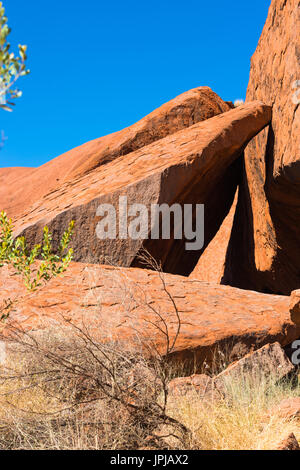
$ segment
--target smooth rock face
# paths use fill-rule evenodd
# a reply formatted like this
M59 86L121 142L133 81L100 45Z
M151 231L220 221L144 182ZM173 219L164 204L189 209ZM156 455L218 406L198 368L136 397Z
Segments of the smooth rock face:
M164 271L187 276L193 269L199 257L218 230L233 201L240 170L239 156L248 142L253 137L271 121L271 108L260 102L253 102L190 127L99 167L87 175L67 183L53 193L48 194L29 209L27 213L16 221L17 234L25 235L30 245L40 241L43 227L46 223L55 235L54 242L58 241L70 220L76 220L75 233L72 242L76 261L95 263L106 263L122 266L140 266L139 254L142 249L147 249L157 261L161 262ZM140 203L146 206L149 214L151 205L167 203L170 207L173 203L186 204L205 204L205 219L204 248L198 251L186 250L185 239L174 240L171 231L171 239L161 240L123 239L118 232L119 210L119 196L126 196L128 205ZM111 203L117 211L117 239L99 239L96 234L96 227L100 220L96 214L99 204Z
M254 380L254 383L263 376L268 380L274 383L283 378L295 369L294 365L290 362L279 342L265 345L260 349L247 355L238 361L231 365L217 376L214 380L215 385L220 392L226 392L227 385L231 385L235 380L239 382L244 378L247 380Z
M272 0L269 14L256 51L252 59L249 85L247 92L247 101L258 99L273 107L272 124L250 142L245 152L245 165L237 210L226 263L224 283L247 289L253 289L265 292L287 294L300 287L300 251L299 247L300 233L300 60L300 7L299 0Z
M124 156L153 142L199 122L210 118L231 109L231 105L226 103L208 87L199 87L182 94L154 111L135 124L120 131L89 142L66 153L37 168L14 168L0 169L0 210L5 210L11 217L15 218L28 213L30 206L46 195L55 197L55 191L69 180L71 186L76 179L88 173L94 169L120 156Z
M0 191L2 192L6 191L6 193L9 193L9 189L11 185L14 185L16 181L17 181L21 178L24 178L32 172L32 168L26 167L13 167L11 168L0 168ZM7 194L5 197L8 199L10 196ZM3 208L4 210L4 206L3 204Z
M228 214L224 220L220 228L215 236L211 241L201 256L190 276L205 281L220 284L223 278L225 269L226 255L231 233L235 213L237 204L237 192L233 203Z
M192 372L199 372L194 369L195 365L201 370L204 359L209 364L214 358L217 351L225 347L230 353L230 359L234 360L268 343L279 342L283 345L289 344L300 337L300 327L291 322L289 308L290 299L285 296L268 295L225 286L213 285L194 279L168 274L163 274L167 290L173 298L176 306L177 312L157 272L135 268L117 268L77 263L73 263L63 277L53 279L44 287L34 293L27 293L17 276L11 276L12 272L2 267L0 273L0 302L9 297L16 297L20 298L10 315L6 328L12 323L19 323L22 328L35 330L47 328L51 325L68 325L68 320L80 325L84 324L100 340L116 337L121 341L138 345L146 341L165 354L167 350L165 339L156 327L162 324L161 315L168 325L170 344L175 337L178 328L177 313L179 314L181 323L180 333L171 357L191 366Z

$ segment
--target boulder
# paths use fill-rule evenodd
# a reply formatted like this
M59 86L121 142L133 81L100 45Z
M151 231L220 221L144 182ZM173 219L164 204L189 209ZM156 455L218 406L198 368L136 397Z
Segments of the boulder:
M300 230L300 105L300 6L298 0L272 0L267 20L256 50L251 61L251 69L246 101L261 100L273 108L271 125L263 131L250 142L245 152L245 160L235 220L228 251L223 282L230 285L263 292L289 295L291 291L300 287L300 252L299 248Z
M300 291L299 289L292 292L290 298L290 308L292 321L295 323L300 324Z
M209 366L219 350L226 350L231 361L241 357L253 350L277 341L286 346L300 337L300 327L291 322L289 308L290 299L285 296L268 295L220 285L209 284L195 279L138 268L118 268L72 262L69 268L63 276L52 279L47 285L32 293L27 293L18 276L13 276L11 271L5 268L0 269L0 306L4 299L17 297L18 301L14 306L6 323L2 324L2 334L10 335L13 324L25 331L34 331L58 326L61 331L71 323L89 329L97 339L105 341L115 338L124 342L125 346L147 344L152 352L158 351L162 354L169 354L169 359L184 364L185 370L191 369L191 373L199 373L203 368L204 360ZM168 326L169 348L162 328L163 324ZM284 359L282 372L286 373L291 366ZM176 337L175 348L170 352L170 347ZM265 351L273 351L274 346L268 346ZM279 358L281 351L277 344ZM270 354L265 355L270 360Z
M219 400L222 396L216 388L214 384L214 380L206 374L193 374L192 376L186 377L181 377L175 378L170 381L168 389L169 395L173 397L184 396L191 396L196 394L201 400L208 401L215 401Z
M145 249L162 265L163 271L176 274L187 275L192 271L199 258L220 227L232 204L240 172L240 157L244 148L251 139L271 121L271 108L260 102L252 102L177 132L140 149L118 158L91 171L86 175L68 182L54 192L48 194L28 209L27 213L16 221L16 235L25 235L30 245L40 242L45 223L53 233L56 246L66 226L72 220L76 220L75 233L72 241L76 261L123 266L144 266L140 259L140 252ZM173 232L179 228L171 224L170 237L153 239L149 236L150 228L150 220L146 221L146 229L141 238L133 238L119 233L118 228L121 215L120 196L127 198L127 206L134 204L142 204L146 209L149 216L153 204L170 206L177 203L182 211L185 204L195 205L205 204L204 243L201 249L186 249L186 241L184 237L177 240ZM111 204L116 212L116 237L101 239L97 236L97 228L101 218L97 213L98 207L104 204ZM195 225L195 209L189 220ZM122 226L127 230L127 223Z
M70 181L71 187L76 179L88 173L94 169L121 156L124 156L153 142L199 122L210 118L231 109L231 105L226 103L208 87L198 87L180 95L157 109L133 125L115 133L105 136L82 145L50 161L38 168L20 169L16 168L0 170L0 210L4 210L13 218L26 214L30 211L30 206L45 196L55 197L56 192L65 182Z
M225 370L215 377L214 382L217 389L221 392L226 392L226 388L231 386L236 381L242 383L243 380L259 383L264 376L267 383L275 383L286 376L294 370L295 368L286 355L283 349L279 343L276 342L272 344L268 344L257 350L248 354L238 361L232 364Z

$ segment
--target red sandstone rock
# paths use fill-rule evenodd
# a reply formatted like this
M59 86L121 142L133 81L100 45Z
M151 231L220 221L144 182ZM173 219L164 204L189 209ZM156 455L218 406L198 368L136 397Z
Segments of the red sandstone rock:
M235 221L226 264L225 283L239 287L267 292L287 294L300 287L300 251L299 247L300 231L300 101L300 73L300 6L298 0L272 0L268 17L251 64L250 80L247 92L247 102L258 98L273 107L273 114L271 126L263 131L250 142L245 152L245 166Z
M2 192L5 185L6 186L6 190L8 190L10 186L15 184L15 181L17 181L21 178L25 178L26 176L32 172L32 168L24 167L15 167L11 168L0 168L0 187ZM8 198L8 194L6 197ZM4 205L3 208L4 210Z
M294 323L300 324L300 290L296 290L291 293L290 299L290 304L291 318Z
M275 450L289 450L287 451L294 450L300 450L300 447L298 442L294 434L292 432L290 435L279 444Z
M294 365L290 362L283 349L278 342L274 343L265 345L260 349L248 354L238 361L232 364L225 370L215 377L214 381L215 385L220 392L226 391L226 387L231 385L235 380L241 383L244 379L249 380L260 381L263 375L267 381L274 383L283 378L295 369Z
M214 380L210 377L204 374L195 374L189 377L179 377L172 380L169 384L169 394L174 397L181 396L187 396L191 394L196 394L203 400L213 401L220 400L221 395L216 388L214 384Z
M190 276L204 281L221 284L224 274L227 249L230 238L237 202L237 193L229 213L224 220L220 228L201 256Z
M270 417L274 415L283 419L289 420L294 419L299 419L300 417L300 397L290 397L292 398L287 398L281 401L279 405L275 406L269 413Z
M158 347L163 355L166 351L166 342L162 335L154 325L161 325L162 321L155 312L159 312L168 325L170 340L174 339L178 324L176 313L171 300L165 291L159 274L149 270L133 268L116 268L78 263L72 263L68 271L61 277L53 279L44 287L35 293L24 293L25 289L18 278L3 267L0 271L0 302L9 297L21 297L9 317L9 322L4 325L7 329L11 323L17 322L25 329L39 330L53 324L61 328L70 321L78 325L85 324L97 338L105 340L115 337L126 343L139 344L139 338L149 342L153 351ZM278 341L283 345L289 344L300 336L300 327L291 322L289 310L289 298L284 296L268 295L225 286L213 285L194 279L164 273L167 289L174 299L181 322L181 329L172 357L195 365L201 369L204 360L209 364L217 350L224 348L231 352L230 359L234 360L266 344Z
M24 169L8 169L0 170L0 210L6 210L11 218L28 213L29 207L44 196L55 197L56 192L65 182L70 181L71 186L76 178L83 176L98 167L120 156L124 156L153 142L194 124L230 110L231 106L226 103L208 87L199 87L182 94L159 108L135 124L120 131L84 144L54 159L38 168Z
M108 263L121 266L140 266L139 255L142 248L146 248L162 265L165 272L187 275L192 271L198 258L217 231L232 204L239 172L239 160L235 163L245 146L254 135L270 122L271 108L260 102L253 102L185 129L99 167L85 176L75 179L49 194L28 209L24 215L17 220L17 233L25 235L31 244L40 241L43 227L46 223L55 235L55 242L60 238L68 222L74 218L76 225L73 241L75 260L94 263ZM128 205L139 203L147 207L149 214L151 204L205 204L205 243L203 249L197 252L185 250L186 239L176 240L172 239L162 240L134 240L129 237L122 240L117 232L117 239L100 240L96 234L96 227L101 218L95 215L99 204L108 203L115 205L118 220L119 199L120 195L127 196Z

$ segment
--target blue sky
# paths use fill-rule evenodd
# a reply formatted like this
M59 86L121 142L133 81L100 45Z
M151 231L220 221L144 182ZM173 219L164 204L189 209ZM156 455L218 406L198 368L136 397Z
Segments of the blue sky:
M0 153L0 167L19 166L38 166L66 151L92 139L111 133L132 124L165 102L194 87L208 85L226 101L245 97L249 74L250 59L255 49L267 15L270 0L252 0L251 4L235 0L180 0L123 1L79 0L42 1L38 0L3 0L12 32L9 38L13 46L19 43L28 44L28 65L32 74L19 80L19 86L23 91L23 97L17 101L13 114L1 110L0 129L4 130L8 139Z

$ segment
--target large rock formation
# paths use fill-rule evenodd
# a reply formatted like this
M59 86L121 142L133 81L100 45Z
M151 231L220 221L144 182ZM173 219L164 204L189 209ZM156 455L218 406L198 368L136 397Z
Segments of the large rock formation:
M232 204L239 176L240 162L238 158L249 141L271 121L271 108L260 102L253 102L182 130L97 168L86 175L68 182L45 196L29 208L25 215L16 220L17 234L23 234L31 244L40 241L43 227L46 223L55 235L55 241L59 240L68 222L74 218L76 226L73 242L75 260L94 263L108 263L121 266L140 266L139 253L142 248L147 249L157 261L161 262L165 272L188 275L192 270L199 256L214 236ZM127 204L143 204L150 214L152 204L201 204L205 204L205 228L204 247L199 251L187 250L185 237L176 240L171 228L171 239L147 239L150 228L150 221L143 239L135 239L121 235L117 230L116 239L98 239L95 229L101 218L97 216L97 208L102 204L111 203L116 211L118 223L121 216L119 210L119 196L127 196ZM195 210L191 217L195 223Z
M272 0L269 14L256 51L252 58L250 78L247 94L247 102L258 98L273 107L272 125L259 134L248 146L245 153L245 166L236 215L227 258L224 282L239 287L267 292L289 294L292 290L300 287L300 251L299 247L300 233L300 105L300 7L299 0Z
M154 352L157 347L164 354L167 349L166 337L161 332L166 323L168 327L170 345L176 335L179 315L181 325L179 334L172 357L182 361L189 361L200 370L204 360L209 363L215 355L217 349L225 347L232 360L243 356L252 350L277 341L286 346L300 336L300 326L293 323L290 317L289 297L263 294L230 287L210 284L193 279L169 274L162 274L144 269L132 268L116 268L105 266L90 265L73 262L67 272L61 277L53 279L44 287L33 293L26 293L19 278L4 268L0 272L0 302L9 297L17 297L18 301L11 313L7 322L1 325L8 335L10 325L17 325L18 329L34 331L55 326L68 327L69 322L85 328L98 339L107 341L116 338L127 344L143 344L150 341Z
M26 167L15 167L11 168L0 168L0 191L3 192L5 187L7 193L10 187L16 183L14 182L20 180L20 178L24 178L32 172L32 168ZM3 210L5 206L4 203L4 198L3 200ZM4 196L8 198L8 195Z
M88 173L92 170L120 156L124 156L153 142L199 122L210 118L231 109L231 105L226 103L208 87L199 87L182 94L158 108L138 122L131 126L120 131L87 143L60 156L37 168L28 169L16 168L0 170L0 210L5 209L12 218L27 213L31 205L47 194L53 193L67 181L72 181Z

